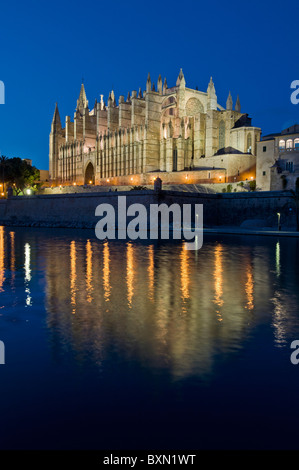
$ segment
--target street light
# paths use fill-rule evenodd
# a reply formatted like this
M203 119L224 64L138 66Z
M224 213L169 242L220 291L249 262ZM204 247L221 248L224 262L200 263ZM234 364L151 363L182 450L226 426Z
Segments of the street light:
M278 220L278 231L281 231L281 226L280 221L281 213L277 212Z

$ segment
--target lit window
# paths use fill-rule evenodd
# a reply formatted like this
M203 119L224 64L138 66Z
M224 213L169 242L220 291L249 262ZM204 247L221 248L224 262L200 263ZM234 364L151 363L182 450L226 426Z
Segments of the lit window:
M294 141L294 148L299 150L299 138L296 138Z
M280 140L279 143L279 148L280 150L284 150L285 148L285 140Z
M292 149L293 147L293 143L292 139L288 139L286 143L286 148L288 149Z

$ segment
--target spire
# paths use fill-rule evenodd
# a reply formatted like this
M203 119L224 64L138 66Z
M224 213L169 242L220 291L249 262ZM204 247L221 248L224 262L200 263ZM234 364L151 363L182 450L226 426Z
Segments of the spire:
M239 97L239 96L238 94L235 106L235 111L239 112L240 114L241 110L241 107Z
M59 112L57 103L56 101L55 109L52 121L52 130L57 129L61 129L61 121Z
M111 92L110 96L111 94L112 105L115 106L116 106L116 102L115 95L113 90L112 88Z
M151 82L150 73L148 73L148 76L146 84L146 92L150 92L151 90Z
M230 90L229 93L226 103L226 110L232 110L233 108L233 102Z
M159 74L157 85L157 90L161 95L162 93L162 81L161 74Z
M130 97L130 93L129 91L127 97L126 102L129 103L131 102Z
M168 89L167 82L166 77L165 76L163 87L163 94L167 94L166 93L167 87Z
M79 97L79 98L77 101L77 110L82 110L87 107L88 107L88 99L87 101L84 85L82 82Z
M144 97L142 95L142 91L140 86L138 93L138 98L142 99L140 98Z
M180 86L180 85L184 86L185 84L185 80L184 75L182 69L183 68L180 68L180 72L176 82L176 86Z
M210 81L207 89L208 101L208 109L215 110L217 110L217 98L214 83L212 78L211 76Z

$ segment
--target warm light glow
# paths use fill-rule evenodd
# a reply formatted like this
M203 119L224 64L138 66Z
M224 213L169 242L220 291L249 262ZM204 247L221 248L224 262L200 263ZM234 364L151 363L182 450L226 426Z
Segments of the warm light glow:
M27 195L30 195L31 194L31 190L29 189L27 189L26 192Z
M253 177L251 175L251 180L253 180Z
M248 265L246 275L247 278L245 286L245 290L247 298L247 304L246 308L251 311L254 307L254 302L253 291L254 287L253 276L252 267L249 263Z
M4 227L2 226L0 226L0 292L3 292L3 287L2 287L5 280L4 258L5 256L4 237Z
M87 240L86 247L86 282L87 300L89 303L93 301L92 293L93 289L92 282L92 248L90 240Z
M222 259L223 255L222 250L222 246L219 244L215 249L215 261L214 280L214 284L215 292L214 301L218 307L222 307L224 302L222 298L223 294L223 270ZM217 311L217 316L219 317L219 321L222 321L220 310Z
M220 175L219 179L221 182L222 177Z
M109 178L108 180L107 178L107 182L110 182Z
M73 185L76 186L76 182L74 182Z
M104 245L103 250L103 276L104 296L105 300L107 303L110 299L111 286L110 285L110 263L109 246L107 241Z
M75 241L72 241L70 245L70 286L71 300L71 304L73 308L72 310L72 314L76 314L76 277L77 279L76 270L76 248Z
M4 196L4 193L2 191L1 195Z
M131 177L131 181L133 181L133 177Z
M148 268L149 282L149 290L148 288L149 299L152 300L154 299L154 247L151 245L149 248L149 264Z
M188 255L189 251L183 248L180 254L180 264L181 286L181 296L183 301L184 301L190 297L189 293L190 275L189 270Z
M90 179L89 184L92 184L92 181Z
M127 248L127 286L128 292L127 296L128 300L128 305L130 309L132 305L132 300L134 293L134 262L133 251L133 247L131 243L128 243Z

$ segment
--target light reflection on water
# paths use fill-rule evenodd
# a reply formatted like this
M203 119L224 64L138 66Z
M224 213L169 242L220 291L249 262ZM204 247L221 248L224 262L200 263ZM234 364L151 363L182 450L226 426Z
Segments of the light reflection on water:
M252 240L247 245L235 239L206 238L203 248L197 252L184 250L181 243L168 243L144 244L132 242L100 242L90 233L66 231L63 235L35 231L7 230L0 226L0 291L6 292L8 301L1 314L12 315L10 296L15 289L14 305L46 307L46 321L52 344L62 343L67 351L76 351L76 358L80 361L88 359L99 365L113 347L124 360L137 360L151 368L166 369L176 378L211 373L216 353L236 353L252 335L256 325L265 323L272 327L274 344L280 347L288 344L298 329L297 311L298 299L295 288L298 277L290 251L298 248L297 241ZM23 288L19 281L23 277Z

